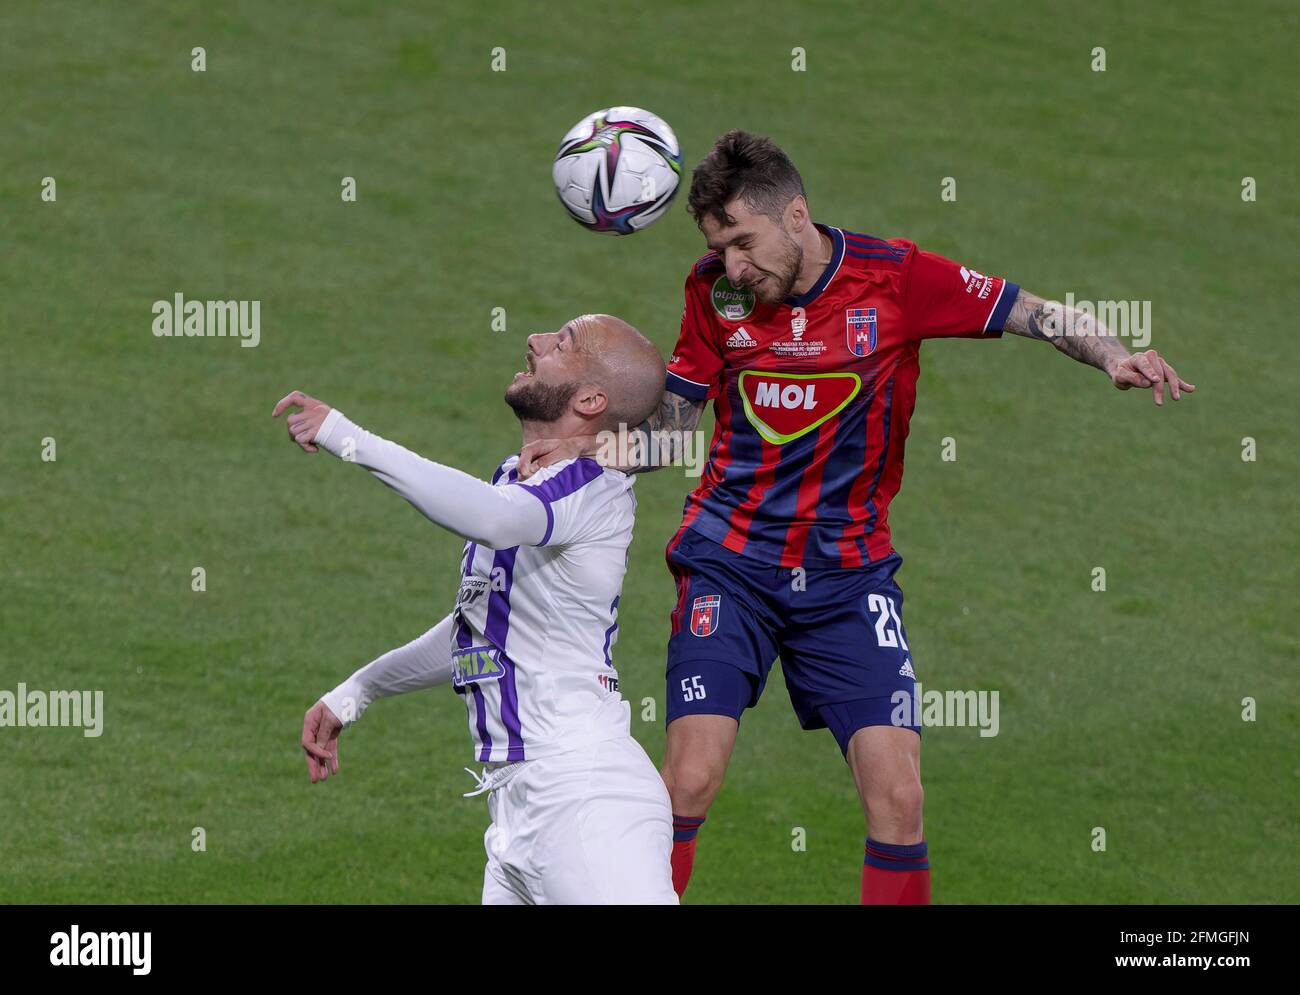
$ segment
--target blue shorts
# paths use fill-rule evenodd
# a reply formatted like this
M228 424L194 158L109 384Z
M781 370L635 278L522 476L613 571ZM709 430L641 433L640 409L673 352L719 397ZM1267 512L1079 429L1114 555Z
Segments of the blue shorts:
M667 560L678 587L667 654L667 723L691 714L722 714L739 720L744 710L757 704L774 661L779 655L790 700L803 729L830 728L844 754L854 731L871 725L898 725L921 732L913 722L916 681L902 621L903 595L893 577L902 560L896 553L860 569L805 568L800 572L773 566L737 554L689 528L668 547Z

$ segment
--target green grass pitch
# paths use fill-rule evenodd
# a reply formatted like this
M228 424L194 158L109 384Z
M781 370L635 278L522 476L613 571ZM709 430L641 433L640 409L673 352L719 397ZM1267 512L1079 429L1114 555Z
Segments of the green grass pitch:
M618 313L671 350L687 268L704 249L682 201L648 232L619 240L592 235L566 219L551 189L549 162L561 134L587 112L616 103L646 106L675 127L689 168L731 126L772 135L802 168L816 219L917 243L1048 296L1151 300L1153 342L1199 390L1162 410L1035 342L927 344L903 487L892 514L915 666L928 687L999 690L1002 731L929 730L922 762L936 903L1297 901L1297 411L1294 390L1300 204L1292 4L999 3L652 4L600 9L531 4L44 2L15 0L0 13L0 688L103 689L104 735L91 740L75 729L0 729L0 902L477 902L487 813L461 768L471 762L462 704L448 689L379 703L341 740L342 776L311 787L297 742L303 710L359 664L421 632L451 605L459 546L361 471L292 449L270 408L297 386L426 455L486 476L519 439L501 394L530 334L588 310ZM744 723L727 783L701 834L690 903L855 902L864 825L850 777L829 734L800 732L778 677ZM664 654L673 589L661 555L692 481L670 469L638 480L640 507L615 656L639 740L661 760ZM261 300L261 341L155 338L150 305L174 295ZM342 177L356 177L357 203L340 200ZM656 698L659 721L639 720L644 697ZM942 178L956 179L957 201L940 200ZM943 438L957 440L957 461L940 460ZM506 72L491 72L492 48L506 50ZM57 201L40 199L43 177L56 179ZM193 47L206 49L206 72L191 71ZM1107 591L1090 590L1096 566L1107 569Z

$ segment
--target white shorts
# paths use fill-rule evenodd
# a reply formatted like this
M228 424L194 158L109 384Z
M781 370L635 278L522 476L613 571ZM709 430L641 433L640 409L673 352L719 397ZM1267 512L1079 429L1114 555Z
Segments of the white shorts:
M482 904L679 904L671 880L672 821L670 799L659 774L641 746L630 736L600 742L559 755L521 762L487 797L492 822L484 836L487 857Z

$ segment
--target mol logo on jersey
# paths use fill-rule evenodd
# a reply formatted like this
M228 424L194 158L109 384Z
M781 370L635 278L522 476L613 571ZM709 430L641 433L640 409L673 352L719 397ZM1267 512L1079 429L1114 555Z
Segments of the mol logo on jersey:
M803 375L748 370L740 373L739 386L746 416L765 441L779 445L792 441L812 431L844 409L860 390L861 380L857 374L848 372Z
M455 651L452 656L453 668L452 683L454 687L463 687L468 684L500 679L504 674L504 667L501 661L499 648L491 646L475 646Z

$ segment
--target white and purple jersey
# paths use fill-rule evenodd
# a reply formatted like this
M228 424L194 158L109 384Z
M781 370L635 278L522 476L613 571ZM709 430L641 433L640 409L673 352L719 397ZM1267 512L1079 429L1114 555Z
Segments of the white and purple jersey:
M526 482L517 481L517 454L502 462L491 482L497 488L518 488L535 496L547 512L547 531L537 545L495 549L467 541L462 558L462 578L452 625L453 689L464 697L477 760L485 763L535 759L630 733L630 708L620 695L610 652L617 635L617 610L634 520L633 477L584 457L545 467Z

